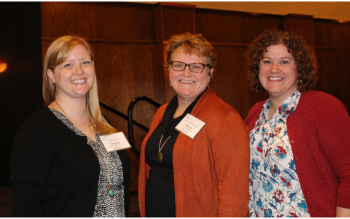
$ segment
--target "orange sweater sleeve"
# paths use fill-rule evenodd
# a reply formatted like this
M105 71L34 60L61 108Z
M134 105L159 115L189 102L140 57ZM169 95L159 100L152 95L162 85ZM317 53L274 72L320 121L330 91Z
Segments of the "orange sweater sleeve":
M235 111L231 111L226 117L219 120L216 127L211 130L215 130L210 137L210 144L215 165L215 169L218 181L219 188L219 200L218 217L243 217L247 216L248 208L249 186L249 159L250 155L249 148L249 135L246 127L240 115Z

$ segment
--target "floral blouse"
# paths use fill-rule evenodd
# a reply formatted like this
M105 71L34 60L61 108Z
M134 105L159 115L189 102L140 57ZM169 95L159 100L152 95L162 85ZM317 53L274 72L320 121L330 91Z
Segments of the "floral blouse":
M263 109L250 133L250 163L249 186L249 212L251 217L310 217L308 209L300 184L289 139L287 127L287 119L295 110L300 99L301 94L298 90L286 100L273 115L269 121L268 119L270 104L270 99L263 105Z

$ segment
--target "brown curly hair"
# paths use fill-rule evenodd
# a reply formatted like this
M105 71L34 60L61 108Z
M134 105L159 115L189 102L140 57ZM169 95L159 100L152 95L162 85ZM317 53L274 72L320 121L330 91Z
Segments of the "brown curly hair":
M291 32L285 32L275 29L271 30L267 29L262 32L262 34L255 39L248 47L244 55L247 59L247 70L248 80L252 89L257 92L264 92L265 90L261 84L259 79L259 75L260 61L263 57L263 53L267 52L267 48L272 45L277 45L281 44L287 47L288 52L292 54L292 56L295 61L297 72L297 84L299 91L306 91L310 89L315 83L318 78L316 74L317 67L316 60L311 53L305 42L302 38L295 34Z

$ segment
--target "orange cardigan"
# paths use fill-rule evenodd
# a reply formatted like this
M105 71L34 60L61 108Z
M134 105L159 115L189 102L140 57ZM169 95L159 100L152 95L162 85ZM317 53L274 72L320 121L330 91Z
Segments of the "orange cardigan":
M249 135L246 127L242 119L236 110L221 99L209 88L198 101L191 114L205 123L204 127L199 131L193 140L185 135L180 133L174 146L173 159L176 212L176 217L240 217L247 216L248 208L249 184ZM149 138L161 121L167 105L166 104L159 108L152 122L149 132L143 141L141 148L139 179L139 204L141 216L145 217L145 188L150 168L145 161L145 145Z

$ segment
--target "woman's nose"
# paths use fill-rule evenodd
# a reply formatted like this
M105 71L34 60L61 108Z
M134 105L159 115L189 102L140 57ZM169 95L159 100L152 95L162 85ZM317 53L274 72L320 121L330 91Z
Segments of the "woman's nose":
M83 72L82 68L80 64L78 64L77 63L76 68L75 74L82 74Z
M186 66L184 70L183 71L183 75L187 77L190 76L191 76L192 73L190 69L190 66Z
M275 73L279 71L279 67L277 63L273 63L271 66L270 72L273 73Z

